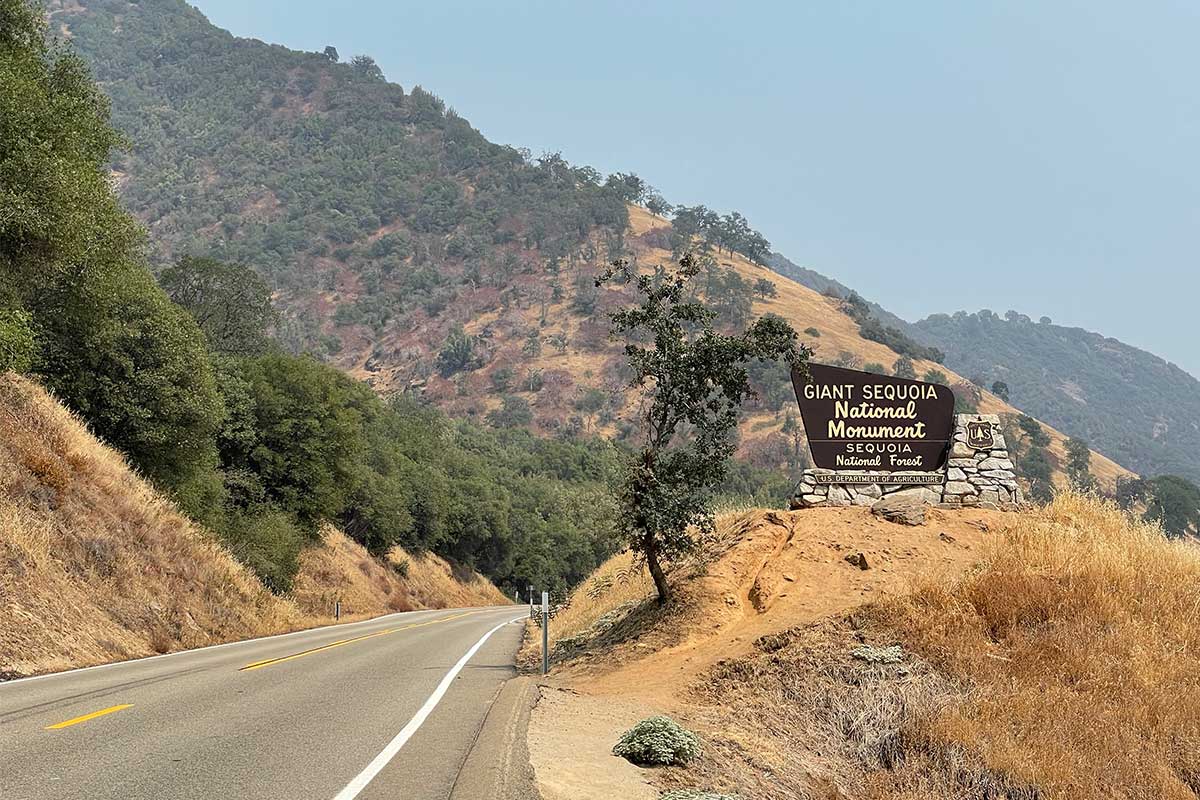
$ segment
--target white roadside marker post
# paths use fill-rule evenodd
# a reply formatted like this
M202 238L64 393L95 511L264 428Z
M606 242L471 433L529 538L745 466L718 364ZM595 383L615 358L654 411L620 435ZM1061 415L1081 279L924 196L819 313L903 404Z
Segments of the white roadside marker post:
M548 674L549 666L548 636L549 616L549 592L543 590L542 595L542 648L543 662L542 675Z

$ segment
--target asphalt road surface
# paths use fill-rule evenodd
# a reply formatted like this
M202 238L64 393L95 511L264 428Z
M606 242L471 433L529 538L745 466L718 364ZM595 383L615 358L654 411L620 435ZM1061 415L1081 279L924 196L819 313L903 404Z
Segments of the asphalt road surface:
M489 725L505 682L515 675L514 659L521 637L522 606L411 612L365 621L0 684L0 797L4 800L80 799L159 800L189 798L355 800L468 798L461 786L481 787L487 782L475 762L496 762L507 743L489 742L487 758L471 758L488 726L511 729L510 721Z

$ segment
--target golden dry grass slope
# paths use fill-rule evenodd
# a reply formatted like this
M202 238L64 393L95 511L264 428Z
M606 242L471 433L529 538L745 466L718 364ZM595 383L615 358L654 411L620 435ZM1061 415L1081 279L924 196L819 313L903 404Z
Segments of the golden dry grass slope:
M294 597L275 597L204 530L183 519L172 504L131 471L120 454L96 441L83 424L34 383L9 373L0 375L0 678L107 662L267 634L331 622L332 599L342 598L351 617L413 608L504 603L499 591L477 575L457 574L437 556L410 557L398 550L388 558L407 561L406 576L382 565L339 532L328 529L320 546L306 550Z
M766 800L786 798L1096 800L1118 797L1192 800L1200 795L1200 553L1193 542L1174 542L1099 499L1065 493L1047 507L1013 514L934 513L925 526L906 528L874 522L862 508L740 514L724 517L707 557L677 567L672 577L682 599L662 612L646 601L596 638L572 645L570 636L591 629L604 614L649 596L650 588L637 573L630 583L616 580L625 562L615 559L582 587L561 620L560 681L607 704L676 714L705 737L705 753L693 767L654 773L656 785L718 790ZM861 572L839 558L849 548L866 553L871 569Z
M451 415L478 419L501 404L500 396L508 392L528 401L534 413L534 428L549 434L573 416L582 416L574 405L589 387L604 390L615 413L611 422L588 417L585 427L610 436L617 432L616 422L637 407L622 369L621 344L609 340L608 313L628 299L610 287L600 291L591 314L581 315L575 302L582 286L585 291L604 261L600 255L576 255L562 264L560 274L552 277L532 266L513 272L506 287L480 287L462 293L435 317L420 314L413 324L376 331L356 328L336 330L346 346L336 361L340 367L385 393L416 387ZM777 285L776 297L754 299L753 314L776 313L799 331L816 327L821 336L800 335L816 352L817 361L830 361L846 350L866 363L894 364L899 355L884 345L862 338L854 321L841 310L838 302L735 254L721 254L717 260L751 281L763 277ZM640 265L671 263L671 253L661 247L669 221L632 205L626 247ZM770 460L769 439L781 440L785 413L751 408L741 429L741 456ZM474 337L483 366L445 378L433 369L439 348L456 324ZM1092 471L1103 486L1111 487L1118 476L1129 472L1097 452L1092 458ZM1065 486L1065 435L1046 426L1052 440L1049 450L1058 481ZM987 413L1018 414L1018 410L985 391L980 409ZM956 383L963 378L938 363L917 361L917 374L936 367ZM330 303L352 302L354 295L337 296ZM782 460L759 466L784 468ZM603 245L595 242L593 250L603 253Z

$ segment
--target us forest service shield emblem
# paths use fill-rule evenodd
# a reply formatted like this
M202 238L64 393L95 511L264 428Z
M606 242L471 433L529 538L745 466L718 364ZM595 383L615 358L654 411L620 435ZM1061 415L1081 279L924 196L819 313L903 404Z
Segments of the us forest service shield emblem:
M972 421L967 423L966 429L968 446L976 450L991 449L994 445L994 438L991 423L982 421Z

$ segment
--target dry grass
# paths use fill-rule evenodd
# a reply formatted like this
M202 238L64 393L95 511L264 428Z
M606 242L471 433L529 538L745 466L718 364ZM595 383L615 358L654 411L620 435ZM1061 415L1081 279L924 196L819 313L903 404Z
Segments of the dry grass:
M902 601L880 608L881 619L948 676L971 683L973 690L965 702L919 723L918 733L938 751L960 749L976 754L989 769L1038 787L1045 798L1195 798L1200 790L1200 551L1191 543L1167 541L1157 528L1131 520L1114 507L1092 498L1064 494L1042 512L1015 517L1004 544L978 571L953 586L925 585Z
M1001 540L978 566L956 581L920 581L912 591L836 618L758 640L754 654L720 664L699 683L693 696L695 720L709 731L710 749L698 770L710 784L766 800L789 798L995 798L1065 800L1124 798L1197 798L1200 786L1200 552L1193 544L1168 542L1157 529L1131 520L1114 507L1091 497L1065 494L1044 510L1014 515ZM869 665L849 655L858 642L903 644L908 654L900 665Z
M568 606L557 614L550 628L550 639L552 644L565 637L575 637L589 630L602 616L621 608L634 606L654 596L655 590L653 582L644 566L636 562L632 552L627 551L610 558L573 592Z
M721 254L717 261L732 268L749 281L764 277L776 284L778 296L764 300L755 298L754 314L774 313L782 317L800 331L812 325L821 331L821 337L811 342L817 346L816 361L826 363L844 350L859 356L864 363L877 362L891 368L899 355L882 344L865 339L860 335L857 323L842 311L838 300L829 298L767 268L753 263L740 254ZM749 414L742 430L744 444L779 428L783 422L782 416L771 413ZM1101 485L1112 488L1117 477L1132 475L1129 471L1099 453L1093 453L1091 471ZM670 222L637 206L629 206L631 230L636 236L656 228L669 226ZM1015 408L985 390L979 410L984 413L1020 413ZM1065 435L1047 425L1043 425L1051 439L1050 452L1065 464ZM919 376L931 368L946 373L952 383L964 379L944 365L925 360L915 360L915 367ZM670 253L664 250L648 249L639 255L645 263L670 263ZM1057 470L1055 477L1059 485L1067 486L1065 473Z
M422 608L462 607L503 604L511 601L486 579L468 570L456 570L445 560L433 553L414 557L399 547L393 548L386 560L374 558L360 545L335 528L328 526L323 530L321 546L310 548L303 553L291 595L299 607L308 614L319 617L332 616L335 603L340 601L344 617L357 618Z
M388 553L388 562L395 565L406 565L403 582L407 591L420 607L433 608L503 605L513 601L478 573L453 565L434 553L411 554L397 546Z
M183 519L172 505L131 472L118 454L97 442L84 426L36 385L11 374L0 374L0 673L23 674L98 663L274 632L303 624L303 617L293 605L273 596L206 534Z
M332 600L340 593L351 617L415 608L501 603L505 598L480 575L455 570L437 556L412 557L405 579L336 531L327 531L322 545L304 552L294 600L274 596L205 531L183 518L174 506L130 470L121 455L98 442L83 425L35 383L11 374L0 374L0 678L102 663L279 632L332 621Z

